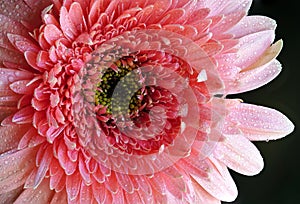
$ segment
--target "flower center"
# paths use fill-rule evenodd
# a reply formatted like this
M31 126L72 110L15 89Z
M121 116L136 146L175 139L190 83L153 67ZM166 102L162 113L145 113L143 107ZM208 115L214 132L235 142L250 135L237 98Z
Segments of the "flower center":
M95 104L105 106L107 114L114 114L120 116L133 113L133 112L138 110L141 105L141 100L139 99L141 92L140 87L140 83L137 75L131 72L139 67L138 60L131 56L128 57L124 57L116 62L111 67L104 71L101 75L100 83L97 85L97 89L95 95ZM120 86L117 90L116 87L119 85Z
M178 134L180 130L181 121L181 117L178 113L179 109L179 103L175 95L161 84L159 84L156 75L169 77L171 82L174 79L162 69L155 69L153 63L149 57L150 56L155 59L162 54L159 52L150 53L135 53L112 60L107 67L99 65L95 63L91 63L91 70L95 67L96 71L90 71L98 77L95 89L94 102L96 110L95 112L99 126L106 136L106 139L110 145L122 151L132 154L147 154L160 151L161 149L170 145ZM103 62L104 58L98 61ZM94 78L92 76L87 78Z

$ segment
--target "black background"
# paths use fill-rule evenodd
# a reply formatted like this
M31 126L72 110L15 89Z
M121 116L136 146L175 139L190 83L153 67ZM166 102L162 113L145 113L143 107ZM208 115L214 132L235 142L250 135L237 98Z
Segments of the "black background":
M246 102L274 108L282 112L292 120L296 127L293 133L281 140L266 142L259 142L255 143L263 155L265 163L265 168L259 175L252 177L248 177L232 172L233 177L239 190L239 195L237 199L233 204L295 204L300 203L300 135L298 130L300 126L300 99L299 95L300 75L300 56L299 52L300 48L300 8L298 0L254 0L249 15L262 15L270 17L276 20L278 25L276 32L276 40L283 39L285 47L278 58L283 66L283 71L276 79L267 85L259 89L247 93L241 94L235 97L241 98Z

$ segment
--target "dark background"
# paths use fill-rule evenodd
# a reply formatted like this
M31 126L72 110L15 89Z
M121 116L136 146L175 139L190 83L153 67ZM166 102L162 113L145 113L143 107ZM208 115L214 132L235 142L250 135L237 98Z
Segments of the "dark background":
M252 177L248 177L232 172L232 175L235 180L239 190L239 195L237 199L233 204L295 204L300 203L300 134L299 130L300 124L300 99L299 95L300 75L300 53L300 8L298 0L254 0L252 7L250 11L250 15L261 15L268 16L276 20L278 25L276 32L276 40L284 39L284 48L278 59L283 65L283 70L279 77L267 85L259 89L236 96L243 99L246 102L274 108L282 112L292 120L296 127L294 132L286 138L280 140L267 142L259 142L255 143L263 155L265 163L265 168L259 175Z

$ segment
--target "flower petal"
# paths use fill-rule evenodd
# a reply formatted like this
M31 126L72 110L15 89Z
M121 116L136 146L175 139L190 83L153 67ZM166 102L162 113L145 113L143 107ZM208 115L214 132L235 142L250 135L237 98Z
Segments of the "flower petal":
M66 181L66 190L68 195L68 199L70 200L74 200L79 195L82 179L81 179L79 171L76 171L75 173L69 176L67 176Z
M22 54L15 50L6 49L1 47L1 44L0 47L0 66L3 67L15 68L20 68L23 70L29 69L28 68L28 66L24 57ZM0 42L1 40L1 35L0 37Z
M207 164L207 168L205 172L208 175L205 177L201 176L193 174L193 172L191 175L206 191L214 197L218 199L223 201L230 202L235 200L237 196L237 189L234 182L230 176L228 176L229 173L224 169L218 169L215 164L213 164L210 160L206 159L204 162ZM195 163L197 162L199 161L195 161Z
M4 141L0 143L0 154L7 151L14 149L18 146L18 142L28 129L28 126L24 125L13 125L15 126L0 127L0 131L1 139Z
M243 12L247 12L251 6L252 0L204 0L203 2L203 6L211 9L211 12L209 16L219 15L228 14L230 13L242 11Z
M13 113L14 113L18 110L17 109L16 107L9 107L9 105L4 104L4 105L5 106L1 106L3 103L0 102L0 114L0 122L7 117ZM0 97L0 100L1 102L1 99L4 100L2 99L7 97ZM10 103L12 102L10 101L9 101Z
M196 197L195 199L195 203L199 203L212 204L221 204L221 201L217 199L211 195L206 191L197 183L193 181L193 185Z
M11 50L15 50L14 48L7 37L8 32L9 33L18 34L24 36L29 37L28 32L28 30L20 23L14 20L9 17L0 14L0 46ZM9 1L4 1L7 2ZM1 11L3 10L2 8Z
M23 191L23 187L22 186L6 193L2 194L0 194L0 203L3 204L14 203L14 202L21 193Z
M237 124L237 126L242 132L245 136L251 140L273 140L281 138L289 134L293 131L294 127L293 123L283 114L273 109L260 106L253 105L242 103L230 109L230 113L227 118Z
M241 72L239 75L239 79L238 79L236 84L229 88L232 89L228 92L231 94L241 93L256 89L268 83L278 76L282 69L280 62L276 60L269 65L265 67L265 66L260 67L247 71Z
M240 135L228 135L224 141L219 144L214 153L217 158L227 166L235 171L240 173L244 175L255 175L259 173L263 169L264 163L263 165L263 160L259 152L255 146L246 138Z
M214 34L216 36L220 35L218 34L223 34L223 33L231 28L245 16L247 14L244 12L234 12L236 13L232 13L225 16L224 17L221 21L220 23L219 23L213 28L211 30Z
M240 38L242 37L250 34L268 30L275 30L276 26L276 21L273 20L273 19L263 16L246 16L236 25L231 29L227 32L233 34L236 38Z
M27 38L20 35L14 34L12 34L8 33L7 36L10 41L15 47L17 49L23 53L26 51L31 51L38 52L39 50L38 46L33 43L32 41Z
M101 184L97 182L95 182L95 184L94 182L92 186L93 192L93 193L95 200L99 203L104 203L106 199L108 193L106 189L104 184Z
M55 25L51 24L47 25L46 25L44 29L44 36L46 40L49 44L53 45L58 39L63 38L63 34L61 30L56 27Z
M257 61L249 67L243 70L243 71L247 71L253 69L259 68L260 67L269 65L270 63L274 61L274 59L278 56L282 49L283 45L283 41L281 40L280 40L275 43L263 53Z
M49 180L47 179L46 181L46 179L37 187L39 188L35 189L30 188L23 191L23 192L14 203L16 204L33 203L50 203L50 202L52 199L54 192L49 189Z
M69 12L69 15L70 19L73 23L79 33L81 33L85 30L86 30L87 25L86 24L82 8L79 3L75 2L71 5Z
M64 7L62 7L60 11L60 24L63 32L65 36L69 39L70 39L74 40L75 38L78 34L77 30L74 24L70 18L69 14L66 8Z
M241 38L240 37L240 41L239 45L235 48L239 49L237 53L239 57L235 60L235 65L243 69L247 68L248 67L255 62L256 62L259 57L264 53L274 40L275 35L273 30L269 30L260 32L248 35Z
M60 191L62 192L55 193L52 199L50 204L66 203L67 203L67 196L66 191Z
M13 150L0 155L0 194L11 191L12 190L17 188L25 183L26 178L32 170L34 167L34 156L36 152L36 149L35 149L28 148L23 150L17 151L16 152Z

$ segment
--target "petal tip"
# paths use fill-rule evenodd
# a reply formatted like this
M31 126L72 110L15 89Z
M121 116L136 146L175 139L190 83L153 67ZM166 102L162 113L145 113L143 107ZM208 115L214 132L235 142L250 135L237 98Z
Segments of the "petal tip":
M291 120L284 115L283 116L282 123L283 129L282 127L283 133L281 138L284 137L290 134L294 131L295 127L295 126ZM280 139L280 138L276 138L279 139Z

